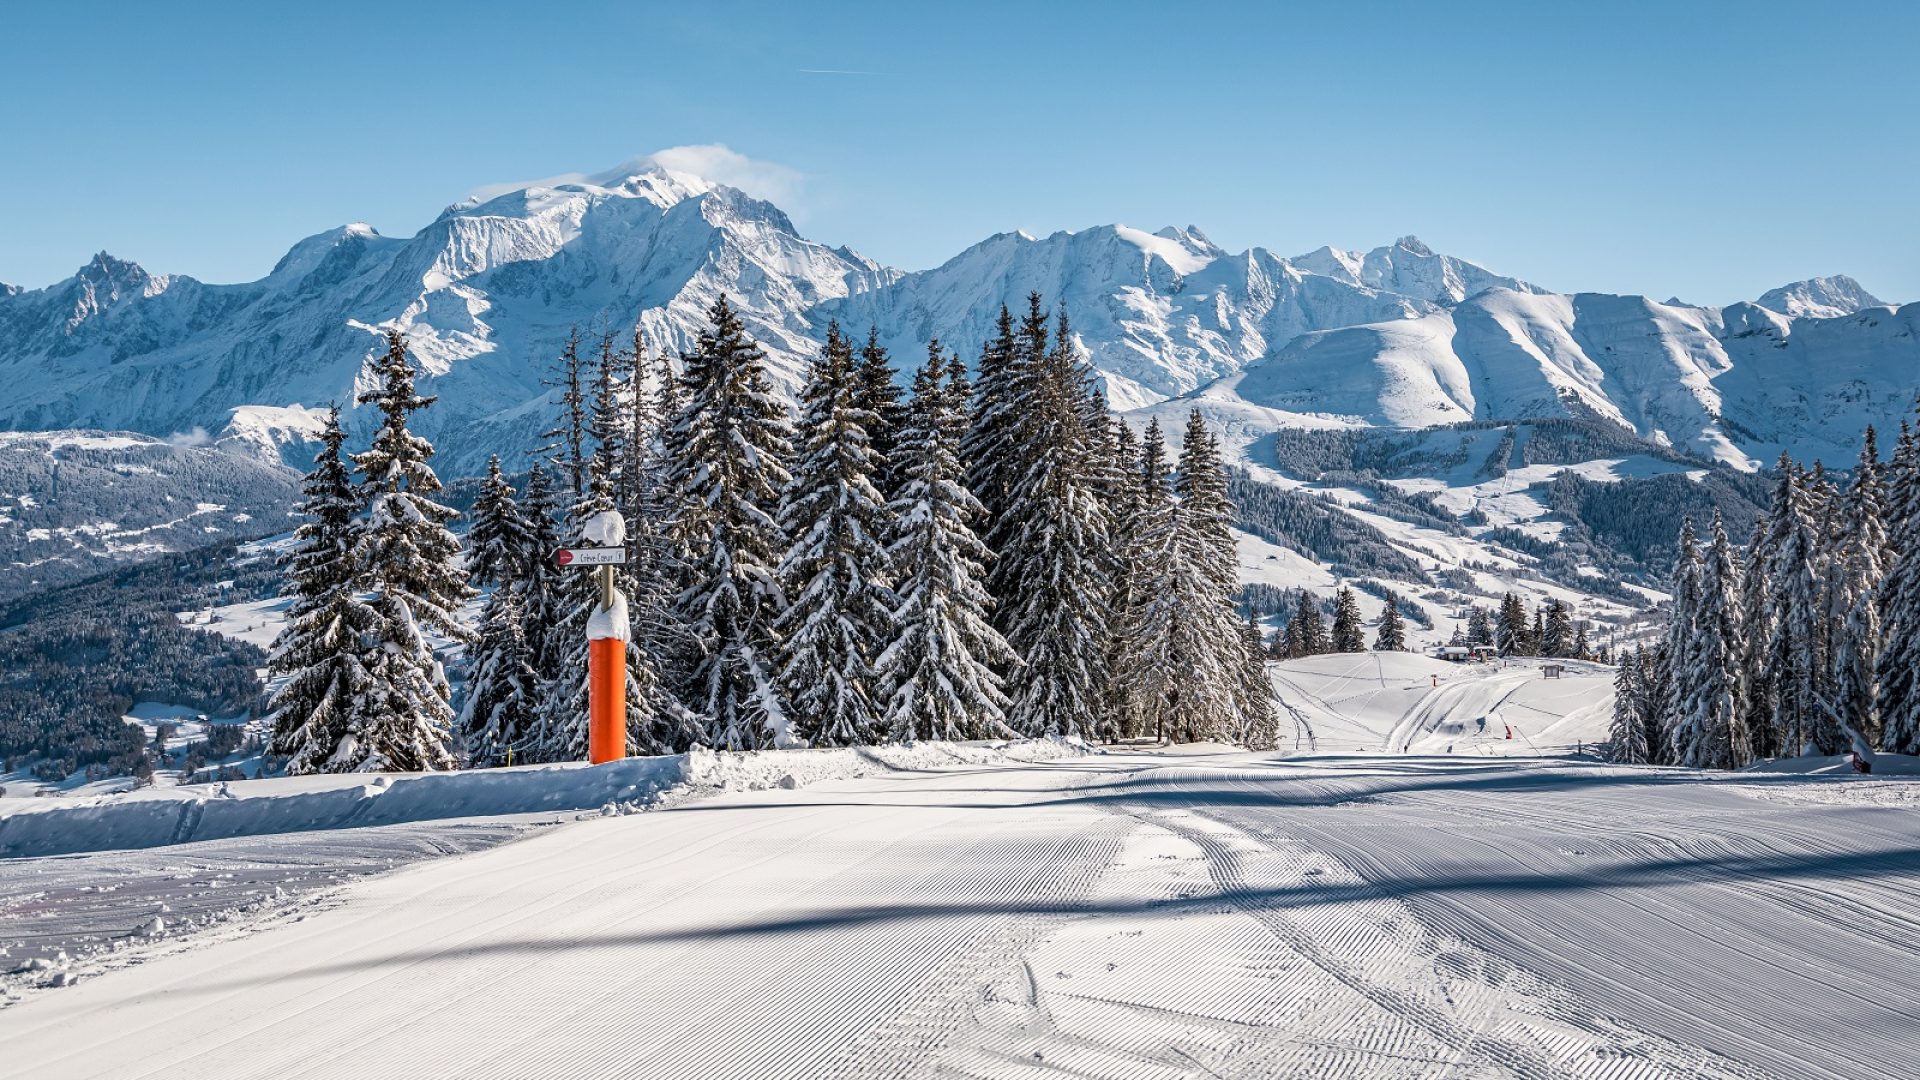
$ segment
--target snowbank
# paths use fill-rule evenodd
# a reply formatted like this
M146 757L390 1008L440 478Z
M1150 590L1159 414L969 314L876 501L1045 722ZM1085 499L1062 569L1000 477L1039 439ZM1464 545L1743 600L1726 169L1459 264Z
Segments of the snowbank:
M851 749L725 753L697 750L685 755L628 759L601 765L574 763L441 773L328 775L170 787L76 799L11 800L0 812L0 859L140 848L246 836L435 820L615 808L628 811L654 804L669 793L795 787L818 781L886 772L1060 758L1091 752L1075 739L986 744L935 743Z

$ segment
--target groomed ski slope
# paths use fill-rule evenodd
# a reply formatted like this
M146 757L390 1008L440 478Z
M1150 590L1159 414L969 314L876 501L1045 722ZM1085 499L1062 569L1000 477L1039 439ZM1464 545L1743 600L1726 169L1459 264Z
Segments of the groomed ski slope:
M5 1073L38 1078L693 1077L1879 1077L1903 1075L1920 1052L1920 819L1911 781L1638 770L1546 760L1423 755L1283 758L1200 750L1185 755L1129 753L904 771L726 794L649 813L592 817L487 850L429 861L348 886L336 907L35 996L0 1014Z
M1613 702L1613 667L1572 661L1513 660L1487 664L1459 664L1410 653L1335 653L1269 665L1269 675L1282 707L1284 744L1295 751L1453 754L1498 757L1589 752L1606 740ZM1543 668L1550 663L1563 669L1560 678L1546 679Z

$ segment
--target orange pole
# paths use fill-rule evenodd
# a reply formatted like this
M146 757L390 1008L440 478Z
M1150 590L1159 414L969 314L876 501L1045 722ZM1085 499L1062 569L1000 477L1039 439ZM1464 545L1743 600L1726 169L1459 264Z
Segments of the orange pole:
M625 675L626 643L617 638L589 640L589 761L596 764L625 758Z

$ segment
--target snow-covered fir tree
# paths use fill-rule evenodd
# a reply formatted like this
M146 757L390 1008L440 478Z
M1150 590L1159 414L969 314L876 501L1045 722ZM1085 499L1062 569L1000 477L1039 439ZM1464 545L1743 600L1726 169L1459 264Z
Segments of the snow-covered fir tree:
M545 384L556 389L561 419L559 425L543 433L543 437L554 440L542 449L550 455L549 460L565 480L574 500L580 498L585 492L587 463L587 393L588 377L585 358L581 351L582 338L577 327L571 327L553 372Z
M1049 348L1046 317L1035 295L1022 328L1016 368L1027 373L1014 382L1010 408L1019 418L1003 447L1011 483L996 529L1004 538L990 574L990 588L1001 609L1003 634L1020 662L1008 679L1010 725L1024 734L1099 737L1108 718L1104 645L1110 614L1110 581L1106 575L1109 523L1095 483L1096 472L1084 413L1090 379L1066 335Z
M902 404L903 392L897 381L888 351L879 342L877 328L870 327L866 342L860 351L857 373L857 404L869 417L866 424L869 445L875 461L874 485L884 501L890 499L903 474L895 465L898 458L896 451L905 421L906 407Z
M684 362L682 405L667 439L675 515L671 530L685 577L674 608L699 648L681 694L689 706L708 718L707 742L716 748L733 750L798 745L779 700L775 622L786 603L776 569L785 542L774 515L787 482L791 437L785 407L765 377L763 352L748 337L740 319L723 296L709 309L709 324Z
M528 534L522 572L520 610L529 659L543 686L557 676L566 649L560 627L568 612L564 581L574 572L562 569L553 561L556 551L564 546L560 522L564 509L562 491L553 484L552 475L541 463L533 463L520 503Z
M472 523L467 532L465 548L466 567L470 580L476 585L485 587L502 586L516 587L525 576L525 568L532 554L533 534L531 525L520 510L512 486L503 475L498 455L489 457L488 471L471 513Z
M460 545L448 526L459 514L431 498L442 487L429 462L434 448L408 428L409 416L434 402L414 389L416 374L400 332L388 331L386 352L375 365L376 386L359 400L376 408L382 418L367 450L353 456L368 506L354 533L354 564L360 568L376 619L363 656L370 682L356 701L343 738L328 766L329 771L419 771L452 768L450 691L444 672L425 636L430 629L456 641L470 637L456 617L458 606L473 595L458 560Z
M1882 645L1876 664L1882 748L1895 753L1920 754L1920 447L1905 423L1887 472L1887 528L1892 554L1879 590Z
M1222 663L1212 576L1197 555L1198 546L1163 473L1144 476L1146 510L1141 521L1135 571L1139 578L1133 606L1123 617L1123 637L1127 643L1118 675L1127 682L1129 726L1167 740L1181 742L1227 738L1236 718L1236 670ZM1160 468L1163 462L1149 452L1147 468Z
M1651 685L1668 689L1659 699L1659 711L1655 714L1664 738L1655 751L1662 763L1671 763L1673 751L1672 734L1678 723L1684 699L1671 691L1686 674L1692 651L1693 619L1698 606L1702 565L1696 529L1689 515L1684 518L1677 542L1671 592L1672 598L1667 627L1656 658L1665 668Z
M1768 522L1772 560L1768 575L1768 604L1773 624L1768 649L1774 679L1780 753L1796 756L1814 749L1822 753L1839 753L1848 743L1826 707L1821 691L1823 648L1818 560L1821 548L1806 476L1783 454Z
M1000 524L1016 475L1015 438L1024 416L1015 401L1024 400L1030 375L1028 359L1016 340L1012 315L1003 304L998 317L994 338L983 344L977 365L968 427L960 455L968 470L966 484L982 505L986 515L981 524L982 537L991 546L1002 539ZM1031 305L1038 306L1038 293L1030 297Z
M1829 558L1826 588L1830 670L1829 699L1840 720L1869 744L1880 737L1875 668L1881 645L1881 624L1877 591L1886 574L1888 539L1886 524L1887 511L1875 430L1867 427L1861 456L1834 517L1836 532Z
M1744 725L1749 735L1756 758L1770 758L1780 755L1780 745L1770 647L1773 635L1773 617L1769 602L1772 559L1767 522L1764 518L1757 522L1744 554L1742 568L1741 624L1743 632L1740 647L1743 693L1741 703Z
M1676 764L1708 768L1740 768L1752 762L1752 748L1739 706L1740 688L1739 564L1716 510L1706 551L1701 557L1685 635L1678 639L1674 667L1681 692L1672 734L1672 759ZM1690 523L1682 547L1693 545Z
M780 503L778 525L790 543L778 569L788 603L775 625L782 640L779 676L786 709L798 738L818 747L873 744L882 735L873 664L891 635L891 573L885 543L886 507L874 482L879 465L866 430L876 417L866 409L865 372L856 365L851 343L830 322L825 345L810 366L803 392L793 472Z
M539 561L533 525L520 510L512 487L506 480L494 455L473 512L466 540L466 564L471 583L492 589L484 606L479 634L470 651L457 729L470 766L489 767L508 763L510 752L524 737L540 705L539 686L523 618L523 598L533 563Z
M1640 653L1639 710L1647 726L1646 738L1651 764L1671 764L1671 717L1674 711L1675 687L1671 649L1669 640L1661 640Z
M1621 656L1614 682L1615 695L1609 732L1609 759L1615 763L1637 765L1650 763L1651 757L1647 739L1647 724L1641 710L1644 693L1639 681L1641 666L1639 654L1629 651Z
M1234 597L1239 587L1237 544L1232 526L1234 509L1227 493L1227 479L1217 440L1197 409L1190 412L1182 443L1176 486L1179 519L1193 559L1211 586L1215 610L1208 619L1215 661L1231 684L1234 712L1220 736L1249 746L1270 747L1277 742L1279 714L1255 632L1252 649L1237 619Z
M937 340L930 343L927 363L915 374L913 395L896 446L900 483L888 510L888 555L894 572L896 604L890 618L892 638L875 662L884 700L884 725L888 738L901 741L1003 737L1013 733L1004 720L1008 700L995 669L1017 662L989 619L990 598L981 580L990 554L971 528L985 510L965 487L958 451L966 429L968 390L960 359L944 360Z
M1528 617L1524 603L1516 593L1508 592L1503 596L1495 624L1495 645L1501 656L1521 656L1530 655Z
M287 624L275 640L269 658L269 672L286 678L271 701L272 753L288 758L287 769L294 774L334 771L336 755L358 713L357 704L369 690L372 677L365 664L365 641L373 636L380 616L360 596L360 576L352 551L354 519L362 504L342 453L345 438L337 407L331 410L321 436L321 448L303 485L302 524L295 530L293 547L283 559L291 597Z
M1562 599L1555 597L1549 599L1544 609L1543 620L1543 632L1538 652L1541 656L1552 658L1572 658L1575 654L1575 633L1571 608Z
M513 755L530 735L541 707L541 682L532 665L522 617L520 591L513 587L498 587L487 597L478 635L470 657L470 670L457 723L469 767L487 768L517 763Z
M1361 624L1362 620L1357 598L1350 587L1342 585L1335 597L1335 611L1330 640L1330 651L1338 653L1365 652L1366 648Z
M1404 621L1398 609L1399 598L1389 591L1385 598L1385 602L1374 645L1374 650L1402 652L1407 648Z
M1495 642L1493 623L1486 609L1475 604L1469 612L1466 629L1465 643L1470 646L1492 646Z
M1285 627L1286 652L1289 658L1319 655L1331 651L1325 620L1318 600L1310 591L1301 590L1296 608Z

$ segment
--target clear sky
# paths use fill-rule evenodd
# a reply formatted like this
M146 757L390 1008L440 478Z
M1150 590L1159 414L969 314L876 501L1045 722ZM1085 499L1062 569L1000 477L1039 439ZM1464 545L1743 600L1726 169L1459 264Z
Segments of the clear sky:
M360 3L129 3L86 6L11 0L0 13L0 280L38 288L69 274L97 250L215 282L256 279L298 238L356 219L408 236L465 193L487 184L593 170L669 146L721 144L751 160L735 170L773 195L806 234L908 269L927 268L998 230L1195 224L1228 249L1368 248L1414 232L1433 247L1560 290L1622 291L1722 304L1800 277L1846 272L1889 301L1920 300L1920 3L1366 3L766 3Z

